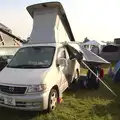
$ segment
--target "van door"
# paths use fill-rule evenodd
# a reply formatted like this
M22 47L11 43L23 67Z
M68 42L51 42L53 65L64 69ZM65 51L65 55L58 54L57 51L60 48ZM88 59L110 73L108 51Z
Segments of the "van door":
M60 65L58 67L57 65L58 76L60 77L59 86L61 92L63 92L68 86L68 82L66 77L67 75L67 68L64 67ZM62 47L58 49L57 58L57 59L62 58L66 59L66 53L65 48Z
M72 82L73 76L75 69L76 60L73 56L72 58L72 54L69 52L71 51L69 51L66 49L65 48L66 54L66 58L68 62L67 73L67 80L69 84Z

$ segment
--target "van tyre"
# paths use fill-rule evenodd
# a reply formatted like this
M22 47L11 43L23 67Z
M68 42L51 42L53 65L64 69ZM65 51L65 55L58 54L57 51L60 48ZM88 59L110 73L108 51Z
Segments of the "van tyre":
M48 112L49 112L53 111L56 107L58 100L58 91L55 89L51 89L49 96L48 105Z

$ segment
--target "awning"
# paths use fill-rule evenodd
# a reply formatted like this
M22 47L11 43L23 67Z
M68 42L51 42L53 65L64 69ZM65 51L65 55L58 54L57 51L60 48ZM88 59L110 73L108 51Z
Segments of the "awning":
M105 83L101 80L102 79L98 77L100 76L97 76L89 66L90 65L98 65L105 64L109 64L109 62L98 56L90 51L89 51L86 49L80 46L79 45L79 49L78 51L78 47L71 44L71 46L68 42L68 44L64 44L64 48L65 46L69 52L70 50L71 54L75 57L73 58L76 58L78 62L82 65L83 65L93 73L91 74L94 74L106 88L115 96L117 96L111 88Z
M77 60L81 65L81 61L84 61L87 65L91 66L89 65L100 65L105 64L109 64L111 63L105 60L99 56L90 51L85 48L81 46L79 46L79 50L77 46L76 48L73 44L68 44L70 43L63 45L67 48L68 52L69 50L70 52L73 56L73 57L77 59Z
M81 46L80 47L83 53L84 58L83 56L83 61L90 65L100 65L105 64L109 64L111 63L107 61L101 57L97 55L91 51L90 51L85 48Z

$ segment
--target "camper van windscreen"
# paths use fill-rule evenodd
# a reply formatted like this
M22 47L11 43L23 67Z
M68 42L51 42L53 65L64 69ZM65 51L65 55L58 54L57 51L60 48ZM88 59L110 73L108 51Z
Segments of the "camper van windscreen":
M15 55L11 61L7 66L7 67L16 68L24 68L22 69L29 68L34 68L32 69L39 68L46 68L50 67L52 63L55 50L55 47L49 46L35 46L33 47L27 47L19 49L17 53Z

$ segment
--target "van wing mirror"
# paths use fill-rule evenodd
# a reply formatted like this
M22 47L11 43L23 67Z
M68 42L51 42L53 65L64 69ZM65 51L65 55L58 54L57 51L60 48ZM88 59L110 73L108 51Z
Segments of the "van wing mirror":
M12 59L7 59L8 64L11 60Z
M68 65L68 61L64 58L58 58L56 62L57 66L62 66L67 67Z

